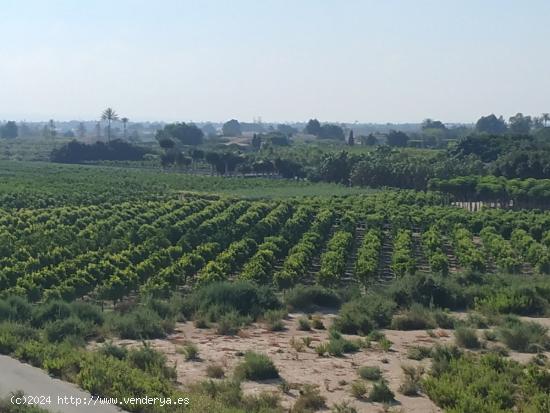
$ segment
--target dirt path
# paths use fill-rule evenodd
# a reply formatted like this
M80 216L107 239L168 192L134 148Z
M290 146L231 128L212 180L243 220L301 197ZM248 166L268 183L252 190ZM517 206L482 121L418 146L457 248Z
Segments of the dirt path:
M52 412L67 413L78 413L82 412L99 413L119 413L123 411L113 406L101 406L95 405L87 406L83 405L77 406L74 404L58 404L58 396L65 397L63 396L78 398L82 400L91 400L91 395L72 384L51 377L42 370L20 362L7 356L0 355L0 397L7 397L11 392L20 390L29 396L49 396L51 401L50 405L42 405L41 407Z

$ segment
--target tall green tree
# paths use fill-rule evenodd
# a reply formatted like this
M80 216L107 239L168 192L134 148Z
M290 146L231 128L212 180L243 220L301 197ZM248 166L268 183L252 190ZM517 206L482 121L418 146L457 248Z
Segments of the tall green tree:
M123 124L123 136L125 140L127 137L127 125L129 121L129 118L127 117L123 117L122 116L121 121Z
M102 114L101 116L101 120L107 122L107 136L109 142L111 138L111 123L115 121L119 120L119 117L115 110L109 107L109 108L105 109Z
M350 146L354 146L355 143L353 130L350 130L348 137L348 145Z
M476 123L476 130L477 132L493 134L501 134L505 133L507 129L507 125L502 116L498 118L493 114L486 116L482 116Z
M13 139L18 137L18 127L15 121L9 121L4 125L2 126L1 131L1 137L4 138Z
M533 122L532 118L529 116L525 116L521 113L518 113L514 116L510 117L509 121L510 127L510 131L515 134L519 134L526 135L530 132Z

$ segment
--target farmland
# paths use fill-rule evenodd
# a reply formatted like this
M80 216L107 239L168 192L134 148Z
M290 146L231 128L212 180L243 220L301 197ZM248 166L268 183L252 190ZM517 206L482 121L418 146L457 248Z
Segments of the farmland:
M1 163L0 256L0 351L41 368L88 391L106 397L123 397L125 389L157 396L188 395L191 399L190 411L314 411L326 406L376 412L385 402L408 411L465 411L475 405L475 411L506 411L514 407L524 411L542 411L548 404L546 359L550 344L544 325L550 309L550 212L532 209L483 209L474 213L451 206L447 194L406 190L368 190L332 184L253 178L219 178L120 168L8 162ZM488 402L481 391L497 370L504 372L499 387L518 382L513 401L498 393ZM300 381L296 371L313 368L319 362L341 369L341 374L323 374L325 385L311 378ZM250 351L261 351L275 362L271 373L254 374L269 367ZM376 380L362 379L361 364L376 364ZM455 373L464 381L461 396L456 395L448 380ZM127 404L121 406L130 411L166 411ZM529 363L528 370L521 370L519 363ZM475 389L467 382L476 376ZM257 367L244 367L248 360Z

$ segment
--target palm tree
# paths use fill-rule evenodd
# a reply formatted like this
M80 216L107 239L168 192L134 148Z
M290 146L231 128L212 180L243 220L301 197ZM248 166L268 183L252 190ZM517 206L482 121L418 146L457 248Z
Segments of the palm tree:
M548 113L543 113L541 116L543 122L545 127L547 126L547 122L550 121L550 114Z
M101 120L106 121L108 122L107 131L108 140L110 143L111 133L111 122L115 121L119 119L118 115L115 111L115 110L111 108L106 108L108 109L105 109L101 116Z
M125 117L124 117L120 119L123 124L123 136L125 140L127 136L127 123L129 122L129 118Z

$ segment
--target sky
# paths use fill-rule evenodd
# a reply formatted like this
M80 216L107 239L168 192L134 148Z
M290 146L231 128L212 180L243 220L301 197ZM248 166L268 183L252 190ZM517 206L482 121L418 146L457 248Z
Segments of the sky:
M268 122L303 121L314 117L322 121L387 123L391 122L421 122L425 117L449 122L473 122L482 115L494 113L508 117L518 112L535 115L550 111L550 1L546 0L229 0L145 0L0 0L0 120L96 120L104 108L113 107L119 114L135 121L223 121L233 118L249 122L259 117Z

